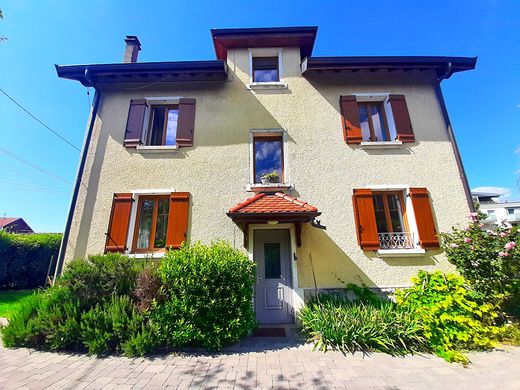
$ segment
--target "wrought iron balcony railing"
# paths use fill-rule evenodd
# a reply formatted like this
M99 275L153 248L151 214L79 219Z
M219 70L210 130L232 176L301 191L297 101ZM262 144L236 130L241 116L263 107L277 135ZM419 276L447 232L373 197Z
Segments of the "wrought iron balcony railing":
M395 232L391 233L378 233L380 246L381 249L410 249L415 248L413 233L405 232Z

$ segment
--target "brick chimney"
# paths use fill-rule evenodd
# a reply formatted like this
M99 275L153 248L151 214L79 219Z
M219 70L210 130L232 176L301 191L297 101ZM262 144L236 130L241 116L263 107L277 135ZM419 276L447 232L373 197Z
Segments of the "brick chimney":
M138 56L138 54L141 49L141 45L139 40L137 36L126 36L125 41L126 45L123 59L123 63L133 63L137 62Z

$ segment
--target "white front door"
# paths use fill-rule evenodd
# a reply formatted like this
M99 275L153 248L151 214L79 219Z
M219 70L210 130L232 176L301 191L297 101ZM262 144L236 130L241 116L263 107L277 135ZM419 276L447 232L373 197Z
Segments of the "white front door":
M259 322L264 324L287 323L294 323L292 303L290 234L288 229L274 229L270 230L254 230L254 251L253 256L257 266L257 281L255 289L255 303L256 317Z

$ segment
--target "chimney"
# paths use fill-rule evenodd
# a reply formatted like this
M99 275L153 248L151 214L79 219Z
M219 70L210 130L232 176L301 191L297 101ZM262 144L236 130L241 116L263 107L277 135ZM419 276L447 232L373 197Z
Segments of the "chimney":
M141 45L139 40L137 36L126 36L125 40L126 44L123 60L123 63L133 63L137 62L138 54L141 49Z

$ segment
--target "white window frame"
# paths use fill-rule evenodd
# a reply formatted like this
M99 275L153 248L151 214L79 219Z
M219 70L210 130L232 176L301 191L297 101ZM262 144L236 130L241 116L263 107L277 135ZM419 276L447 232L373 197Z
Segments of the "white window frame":
M152 105L178 105L182 97L178 96L167 96L165 97L145 97L146 103L146 107L142 131L143 139L147 140L149 130L151 110ZM179 147L176 145L137 145L136 150L142 153L156 153L176 151Z
M131 191L133 200L131 209L128 232L127 233L127 238L126 249L125 254L133 258L162 258L165 254L165 252L137 253L132 253L131 249L133 246L133 239L136 226L137 222L137 212L139 200L139 196L164 195L168 195L175 191L175 189L140 189Z
M266 128L262 129L249 129L249 182L246 187L246 191L252 191L264 189L281 190L287 190L295 188L290 181L290 173L288 159L288 135L286 130L281 128ZM254 140L255 136L270 136L268 135L278 136L282 136L283 158L283 166L284 168L283 175L284 183L275 184L277 183L267 184L255 183L255 174L254 169L255 165L254 146Z
M406 249L379 249L375 252L381 257L414 257L423 256L427 251L418 244L419 237L413 204L410 196L410 185L369 185L365 187L375 192L396 191L402 191L403 193L406 211L406 216L408 224L409 233L413 234L414 240L414 248Z
M246 87L251 90L260 89L288 89L288 84L282 81L284 76L283 71L283 48L248 48L249 74L249 83ZM254 82L253 73L253 58L257 58L260 57L278 57L278 67L279 81L275 82Z
M383 102L386 120L387 121L389 134L391 141L362 141L360 145L363 149L395 148L399 148L403 145L402 141L397 140L397 132L392 109L389 99L390 92L377 92L373 93L361 93L355 94L356 98L356 102Z

